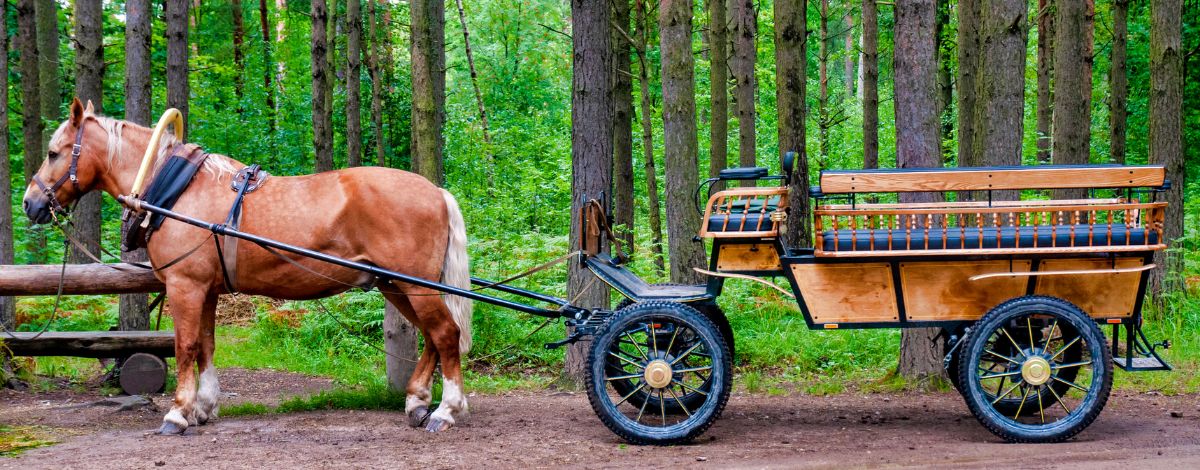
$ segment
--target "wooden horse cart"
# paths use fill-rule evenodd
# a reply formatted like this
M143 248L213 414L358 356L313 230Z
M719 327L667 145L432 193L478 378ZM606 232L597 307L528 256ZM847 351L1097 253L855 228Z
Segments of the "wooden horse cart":
M1152 346L1141 333L1141 306L1155 251L1164 249L1163 224L1165 204L1154 199L1170 185L1161 166L1043 166L1031 167L825 171L807 196L816 202L811 223L813 248L794 248L808 243L785 242L781 229L788 218L789 187L743 187L715 192L705 202L699 239L712 241L706 285L649 285L604 252L610 219L602 201L589 201L578 216L581 231L580 262L625 299L617 309L579 307L566 300L481 279L471 279L478 289L465 289L296 246L165 209L132 194L117 198L133 211L154 213L225 236L367 273L383 280L399 281L535 315L565 319L571 336L547 348L591 339L587 376L588 401L602 422L618 436L637 444L672 444L695 439L718 418L727 401L732 383L733 333L716 301L727 278L786 278L810 329L937 327L943 331L946 370L971 411L988 430L1012 442L1055 442L1070 438L1091 424L1107 402L1115 366L1131 371L1170 369ZM770 176L765 168L731 168L710 181L790 181L791 154L783 161L784 176ZM873 201L909 193L929 194L938 202L882 203ZM547 308L483 294L487 288L552 306ZM1046 199L1049 190L1075 192L1071 198ZM149 149L134 187L139 189L152 153ZM1111 345L1099 327L1112 325Z

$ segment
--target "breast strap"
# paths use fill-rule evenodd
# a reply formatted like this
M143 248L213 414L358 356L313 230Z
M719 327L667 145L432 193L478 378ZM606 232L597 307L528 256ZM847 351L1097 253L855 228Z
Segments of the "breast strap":
M234 175L230 186L237 194L224 223L226 227L236 230L239 228L242 215L242 208L245 195L258 189L266 180L268 173L260 169L259 165L254 164L240 170ZM238 238L226 235L216 242L220 262L225 286L228 292L232 293L237 292L237 250Z

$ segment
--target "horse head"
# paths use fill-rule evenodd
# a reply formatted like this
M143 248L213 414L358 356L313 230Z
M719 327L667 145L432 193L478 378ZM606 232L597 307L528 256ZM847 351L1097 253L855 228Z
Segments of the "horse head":
M50 223L54 212L65 211L68 206L101 184L105 174L111 166L106 157L112 152L108 143L110 136L103 128L90 100L84 105L75 97L70 107L70 117L59 126L47 145L47 156L28 184L23 200L23 207L26 214L34 224Z

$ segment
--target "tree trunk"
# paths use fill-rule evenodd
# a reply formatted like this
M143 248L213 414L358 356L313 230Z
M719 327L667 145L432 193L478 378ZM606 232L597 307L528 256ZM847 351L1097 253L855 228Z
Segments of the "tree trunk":
M329 106L330 80L327 29L329 17L326 0L312 0L310 13L312 24L311 28L312 100L312 118L315 159L315 172L329 171L333 169L332 146L332 111Z
M910 0L896 3L894 63L894 74L897 156L897 166L901 168L940 167L936 100L936 40L935 35L936 5L934 0ZM939 333L936 328L902 329L898 374L909 379L923 380L944 375L940 342L933 339ZM937 193L901 193L900 203L932 202L941 198Z
M739 127L739 164L743 167L756 166L756 129L755 118L756 86L755 67L757 55L756 47L757 17L754 0L735 0L734 7L731 12L732 18L733 51L732 66L735 83L734 93ZM753 182L744 182L745 185L753 185ZM667 107L664 101L664 112Z
M368 22L369 26L368 34L369 38L368 57L368 72L371 78L371 117L373 133L373 138L376 164L381 167L387 167L382 119L382 88L379 59L381 53L379 45L381 41L377 33L378 25L377 0L366 0L368 4L369 14Z
M468 68L480 118L481 127L487 161L486 161L487 189L489 195L494 194L495 156L490 131L487 111L479 81L470 39L469 29L462 0L456 0L458 14L462 28ZM626 3L625 12L625 20L622 27L628 28L628 0L618 2L618 6L622 3ZM628 70L625 70L626 89L628 91L630 79L628 75ZM628 53L626 49L625 58L625 63L628 64ZM631 135L627 135L626 141L631 141ZM626 122L629 122L628 116L629 112L626 112ZM632 219L628 225L632 227ZM627 103L627 107L632 105Z
M710 128L710 154L709 177L716 177L728 164L728 49L729 39L728 34L726 0L707 0L710 18L709 33L711 121ZM718 183L713 190L719 190L724 187Z
M1112 6L1113 23L1111 56L1109 74L1109 92L1110 156L1114 163L1124 164L1126 160L1126 144L1128 101L1128 83L1126 69L1127 45L1128 28L1127 19L1129 7L1129 0L1114 0Z
M878 112L879 105L878 88L879 71L878 64L878 9L876 0L863 0L862 7L862 31L861 41L862 45L861 60L862 82L860 86L862 98L863 120L863 168L868 169L878 168L878 153L879 149L878 136L879 121Z
M671 281L677 283L699 283L703 278L691 268L704 266L705 254L703 244L692 241L699 231L699 216L693 208L692 195L697 183L698 174L694 71L694 60L691 47L692 11L690 0L662 0L660 4L659 23L661 40L665 176L666 204ZM753 34L745 22L745 15L754 16L749 1L742 4L742 23L739 27L739 41L747 42L753 51ZM753 103L751 99L749 118L753 128ZM745 54L746 44L742 44L739 54ZM753 136L748 144L753 148ZM743 112L746 106L739 103Z
M819 164L822 170L829 160L829 143L832 120L829 113L829 89L828 85L829 39L828 23L829 17L829 0L821 0L819 9L818 56L818 90L817 111Z
M854 49L854 37L855 19L849 6L842 20L845 24L844 49L843 65L844 69L843 77L845 88L845 93L847 97L855 96L857 87L856 78L856 69Z
M1172 186L1163 199L1168 203L1165 218L1165 238L1170 241L1184 236L1184 189L1187 183L1183 149L1182 125L1183 77L1184 56L1182 49L1181 0L1152 0L1151 5L1149 124L1149 162L1166 166L1167 178L1172 181ZM1161 267L1153 273L1151 288L1156 297L1162 292L1181 288L1174 282L1166 282L1178 278L1183 267L1182 253L1172 253L1167 255L1160 251L1156 253L1156 264Z
M636 0L636 13L637 37L640 42L638 49L641 118L643 157L648 203L648 220L651 232L652 255L658 276L662 277L665 272L665 260L662 237L661 204L658 188L653 135L653 112L650 88L650 79L649 62L646 56L646 52L650 43L649 37L651 24L648 18L646 0Z
M444 2L437 0L415 0L410 4L412 23L411 48L412 88L412 170L440 186L444 184L442 132L444 117L445 85L444 14ZM609 22L604 21L605 33Z
M286 37L286 29L287 5L286 0L275 0L275 4L277 15L275 27L275 41L282 47ZM284 84L285 72L285 62L280 55L281 59L276 64L276 83L278 84L280 94L285 94Z
M8 97L9 73L7 56L0 63L0 134L7 137L0 140L0 155L6 156L0 163L0 194L12 194L12 176L9 143ZM0 204L0 265L12 265L15 259L12 204ZM0 297L0 329L14 329L16 299L12 297ZM7 20L0 23L0 49L6 53L9 49ZM7 1L0 7L1 17L7 19ZM1 368L4 361L0 360Z
M85 103L89 102L93 104L97 113L102 113L103 82L104 65L102 44L103 17L101 0L74 0L75 34L75 96ZM72 219L75 237L84 247L72 245L68 258L68 262L81 264L94 262L84 249L96 256L100 256L101 229L101 193L92 192L80 198L72 212Z
M1091 47L1088 23L1088 6L1082 1L1064 1L1056 3L1054 66L1054 103L1052 156L1054 164L1086 164L1089 160L1091 88ZM1078 189L1055 190L1056 197L1071 199L1085 197L1087 191Z
M1053 115L1051 80L1053 72L1054 14L1052 10L1053 0L1038 0L1037 25L1038 30L1037 63L1037 108L1036 112L1037 132L1037 161L1041 164L1049 164L1051 160L1051 139Z
M338 0L326 0L327 4L326 39L326 89L325 99L326 107L329 113L329 129L328 133L331 169L334 165L332 156L335 139L332 121L332 116L334 103L333 99L336 87L340 84L338 72L339 66L335 56L337 50L338 36L336 28L338 21Z
M805 139L807 49L806 44L806 2L802 0L776 0L774 4L776 76L776 95L778 118L778 139L781 152L796 152L793 171L790 182L789 202L790 210L787 224L786 243L792 247L810 247L812 242L810 218L811 201L808 197L808 164Z
M346 87L346 122L347 166L351 167L362 166L362 145L361 102L361 87L362 25L361 0L347 0L346 16L347 32L346 58L347 62Z
M43 124L43 147L39 154L44 155L51 136L63 119L62 107L63 103L62 86L63 81L60 58L60 32L58 26L58 15L59 5L56 0L35 0L37 23L37 40L39 55L39 87L41 116L43 120L51 125Z
M976 115L976 155L972 160L991 166L1013 166L1021 164L1023 128L1024 80L1027 39L1028 5L1026 0L992 0L984 2L981 10L982 26L981 35L980 72L977 84L978 111ZM1000 199L1011 200L1019 198L1019 191L1000 191L996 196Z
M150 68L151 34L151 2L147 0L125 0L125 83L124 87L125 105L125 120L145 126L150 125L152 101ZM148 297L145 293L121 295L119 299L119 320L121 329L127 330L149 329L149 318ZM143 262L149 259L144 249L121 253L121 260L127 262Z
M182 113L184 125L184 138L187 139L189 97L188 20L188 0L165 0L166 31L167 45L167 66L166 70L167 100L168 106L177 109Z
M268 117L268 128L272 144L274 144L274 138L277 128L275 89L272 82L273 47L269 29L268 9L267 0L259 0L260 25L263 50L263 81L265 97L265 112Z
M16 7L18 30L17 38L20 56L21 100L24 164L24 175L27 182L36 174L44 157L42 153L42 122L40 112L39 75L39 66L38 49L36 33L37 29L35 7L36 0L18 0ZM39 258L44 258L45 239L41 238L38 248Z
M231 0L231 11L233 30L232 34L234 65L234 84L236 104L236 112L241 116L244 111L243 98L244 100L244 74L245 64L243 47L245 34L242 1L240 0Z
M573 32L572 115L572 215L577 218L587 200L600 198L611 190L613 154L612 50L609 44L611 27L610 20L611 12L608 3L589 0L571 0ZM579 299L577 305L584 307L607 307L609 303L609 289L574 258L570 264L568 298ZM565 377L578 387L583 385L589 341L581 341L571 345L567 351ZM578 247L581 239L580 224L571 223L570 246ZM601 201L608 207L607 201Z
M958 79L959 89L957 106L958 150L957 154L959 167L983 166L975 151L978 106L977 83L980 78L981 22L981 0L958 0L958 13L957 51L958 59Z
M620 240L621 247L628 255L633 255L634 231L634 179L632 155L632 120L633 106L632 102L631 43L628 36L630 32L630 0L616 0L613 4L613 25L610 29L610 44L613 49L613 69L612 73L614 101L613 130L613 145L614 149L613 162L613 207L616 235Z

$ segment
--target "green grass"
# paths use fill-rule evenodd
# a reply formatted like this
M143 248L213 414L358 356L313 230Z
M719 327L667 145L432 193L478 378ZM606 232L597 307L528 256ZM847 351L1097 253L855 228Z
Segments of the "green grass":
M0 425L0 457L14 457L19 455L23 452L34 448L52 445L57 442L50 433L40 426L14 426Z

